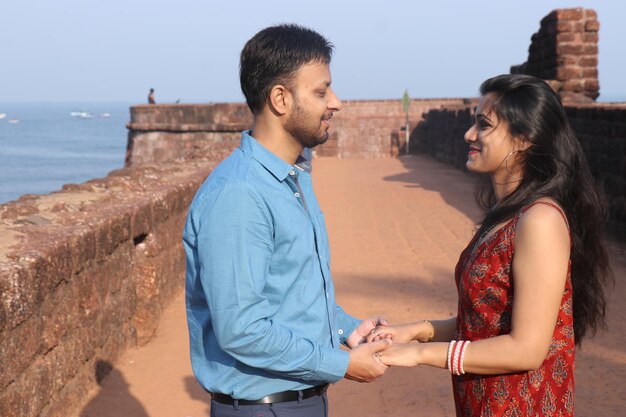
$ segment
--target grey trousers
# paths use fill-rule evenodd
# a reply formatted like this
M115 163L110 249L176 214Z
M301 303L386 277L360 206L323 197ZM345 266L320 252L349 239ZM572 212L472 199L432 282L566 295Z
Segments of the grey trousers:
M210 416L213 417L328 417L328 406L327 393L322 394L324 395L311 397L303 400L272 404L262 405L228 405L211 400L211 407Z

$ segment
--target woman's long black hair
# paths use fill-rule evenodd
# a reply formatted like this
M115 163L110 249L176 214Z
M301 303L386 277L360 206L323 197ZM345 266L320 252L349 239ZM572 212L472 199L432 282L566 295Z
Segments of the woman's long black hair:
M580 344L589 330L594 334L599 327L605 327L606 300L605 289L612 281L606 246L602 236L607 214L605 201L597 190L580 143L570 126L559 97L543 80L527 75L516 74L498 76L487 80L479 87L482 97L489 95L490 110L507 123L510 134L529 142L531 146L519 156L523 167L523 176L518 188L496 205L495 195L491 182L482 181L477 189L477 200L486 211L479 233L518 214L521 209L539 198L551 198L564 209L569 223L572 244L570 257L573 299L574 328L576 344Z

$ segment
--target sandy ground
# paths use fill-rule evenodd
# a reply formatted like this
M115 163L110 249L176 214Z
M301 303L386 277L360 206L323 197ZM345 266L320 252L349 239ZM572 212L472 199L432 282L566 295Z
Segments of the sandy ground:
M397 159L349 160L322 158L315 161L314 173L316 190L320 204L326 215L332 253L332 267L338 303L353 315L361 318L381 313L392 323L428 318L444 318L454 314L456 301L453 277L453 269L459 254L471 236L473 225L479 214L473 199L473 183L467 175L424 157ZM209 415L209 396L196 384L189 363L183 293L164 312L156 338L144 347L129 349L98 389L93 390L89 401L80 413L80 417L197 417ZM611 255L617 283L611 294L609 310L609 330L587 341L578 353L576 375L576 416L613 417L626 415L626 312L623 301L626 297L626 266L625 245L611 244ZM415 369L392 368L377 382L361 384L345 380L334 385L329 392L332 417L373 416L454 416L449 374L443 370L422 367Z

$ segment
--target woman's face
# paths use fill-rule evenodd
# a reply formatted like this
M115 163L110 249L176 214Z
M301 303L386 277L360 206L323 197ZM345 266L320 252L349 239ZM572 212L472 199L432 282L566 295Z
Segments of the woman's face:
M465 134L464 139L469 145L468 158L465 166L472 172L490 174L496 182L506 183L512 181L518 181L521 177L522 173L519 155L523 144L521 140L510 135L508 126L504 120L500 120L496 114L491 108L492 97L488 94L480 99L475 116L475 122Z

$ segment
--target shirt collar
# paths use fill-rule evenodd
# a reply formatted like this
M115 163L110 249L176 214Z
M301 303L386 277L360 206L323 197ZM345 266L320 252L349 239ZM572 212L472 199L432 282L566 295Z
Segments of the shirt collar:
M281 182L285 180L294 167L281 159L263 146L255 139L250 135L251 131L247 130L242 132L242 137L240 146L244 153L248 154L257 161L275 177ZM302 156L299 156L295 166L306 172L308 170L302 165L309 161Z

